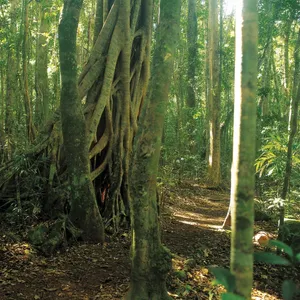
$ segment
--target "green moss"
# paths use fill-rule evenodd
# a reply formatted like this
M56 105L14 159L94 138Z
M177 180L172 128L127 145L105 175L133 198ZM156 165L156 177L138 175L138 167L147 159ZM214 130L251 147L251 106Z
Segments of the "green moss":
M169 249L163 246L161 246L157 254L153 260L154 264L152 267L157 275L162 276L164 277L172 268L172 255Z

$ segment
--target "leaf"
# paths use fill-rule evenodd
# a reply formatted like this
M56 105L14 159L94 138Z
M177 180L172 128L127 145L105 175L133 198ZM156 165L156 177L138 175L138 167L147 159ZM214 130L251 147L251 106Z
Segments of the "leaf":
M300 254L299 252L296 256L296 259L299 263L300 261Z
M209 269L213 274L216 278L217 279L213 281L213 284L220 284L224 286L228 292L230 292L234 291L235 287L235 278L233 274L227 269L218 267L213 267L215 268L209 268Z
M201 272L203 275L207 275L209 271L207 268L203 268L202 267Z
M276 240L269 240L269 243L267 243L271 246L274 246L282 250L287 254L288 254L290 258L293 258L294 254L292 248L290 247L286 244L280 241Z
M256 262L261 262L269 264L278 265L287 265L285 266L291 265L291 262L285 258L280 256L277 256L276 254L268 252L255 252L254 254L254 258Z
M282 285L282 291L283 299L286 300L293 300L293 298L297 293L297 287L295 283L291 280L285 280Z
M220 299L225 300L245 300L245 298L236 294L232 293L224 293L223 295L222 293L222 298Z
M48 288L44 287L44 290L50 292L54 292L58 290L58 288L53 287L55 288Z
M209 248L208 250L207 248L203 250L204 257L208 257L209 255Z
M185 290L190 291L192 291L192 287L190 285L186 285L185 288Z

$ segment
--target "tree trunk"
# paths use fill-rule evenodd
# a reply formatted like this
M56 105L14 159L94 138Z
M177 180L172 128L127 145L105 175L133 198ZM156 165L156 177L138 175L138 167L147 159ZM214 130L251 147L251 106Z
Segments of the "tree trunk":
M29 141L32 143L35 138L35 131L33 121L32 107L30 98L29 94L28 79L28 38L29 31L28 33L29 28L28 17L28 2L27 0L23 0L23 8L24 12L23 19L23 24L24 30L22 34L23 34L22 56L23 70L23 79L22 77L23 88L24 102L26 118L27 136Z
M255 171L254 166L256 150L255 144L256 138L256 100L257 78L257 65L258 61L257 54L258 32L257 1L249 0L245 0L237 7L236 16L236 46L235 69L235 96L234 129L233 157L231 185L232 223L231 252L231 271L234 275L236 280L236 293L250 300L251 295L253 276L253 245L252 240L253 234L254 210Z
M217 187L220 183L220 119L220 84L219 80L220 66L219 46L218 23L218 0L210 0L209 5L208 41L209 53L209 72L208 95L208 104L209 126L209 135L210 139L209 146L210 144L208 171L208 183L213 187Z
M131 10L121 11L126 3L119 0L103 1L103 12L104 5L108 4L109 10L106 18L91 51L90 56L77 81L78 91L73 89L76 79L74 55L69 55L70 48L67 48L66 41L62 39L62 56L63 62L60 67L65 67L64 74L65 85L61 95L67 98L68 92L72 94L69 100L76 99L70 103L64 102L62 106L63 131L65 126L70 131L62 141L62 135L60 131L60 121L57 114L50 121L46 131L38 137L41 142L33 148L37 159L40 155L51 156L51 166L46 165L43 173L52 178L47 182L50 190L55 188L66 182L66 175L81 172L87 175L91 166L90 178L84 178L88 182L91 178L96 198L104 217L111 226L113 230L117 231L124 220L120 215L129 221L129 163L131 159L133 138L136 133L138 120L144 101L147 89L150 71L150 48L152 25L152 4L148 1L138 1L130 2ZM75 164L69 162L66 167L66 160L78 158L78 152L84 158ZM18 170L8 167L7 173L15 174ZM46 206L52 205L53 199L43 199L43 203L50 202ZM91 189L89 183L85 187L82 179L81 183L87 190ZM86 150L91 164L85 161ZM70 121L66 126L68 117L73 120L75 116L76 122ZM130 20L130 26L125 25L125 19ZM82 134L85 126L87 138ZM66 1L66 10L69 6L70 1ZM77 139L73 137L76 128ZM63 35L67 28L63 26ZM69 165L75 169L69 171ZM60 203L65 199L56 199ZM69 67L68 63L73 67L72 71ZM82 119L82 112L84 116L84 125ZM67 55L68 61L63 60ZM87 150L83 146L87 143Z
M188 13L187 36L188 57L187 86L187 106L191 108L195 108L196 104L196 99L195 90L196 84L195 80L197 61L198 54L197 52L198 48L197 43L197 34L198 36L197 27L196 2L196 0L188 0Z
M97 0L96 11L95 21L94 32L93 44L95 44L99 34L103 26L103 0Z
M293 20L291 17L290 19L288 19L285 25L284 47L284 58L285 76L285 85L287 96L289 95L290 91L290 78L289 63L290 65L289 56L289 43L290 37L291 27Z
M13 114L14 116L14 110L15 104L18 100L16 90L17 85L18 87L17 68L16 53L17 49L15 37L16 35L16 13L17 1L13 0L11 3L10 14L10 18L11 22L9 26L10 26L11 37L9 41L9 48L7 60L6 73L6 100L5 123L5 129L7 149L7 154L8 159L11 159L14 148L14 123L15 125Z
M35 87L36 93L36 100L35 119L38 125L40 124L44 124L45 120L47 120L49 116L49 87L47 70L48 68L48 36L50 29L50 24L46 14L49 14L49 7L51 7L51 1L48 1L47 5L40 4L40 23L39 30L37 38L36 59Z
M88 153L89 146L86 134L86 127L80 99L78 94L77 77L76 42L77 30L80 12L82 4L82 0L65 0L62 17L59 27L59 48L62 86L61 91L61 110L62 128L65 151L67 158L68 173L71 195L71 203L70 218L74 225L83 231L83 239L89 241L104 242L104 232L102 219L98 209L90 172L90 163Z
M295 66L293 86L292 97L290 107L289 133L288 148L287 153L285 174L281 196L282 201L286 199L288 192L289 185L292 168L292 153L294 138L296 134L297 130L298 120L298 110L300 98L300 30L298 33L298 38L294 53ZM285 210L284 203L281 203L280 209L279 226L279 239L282 240L282 233L281 229L284 224L284 220Z
M131 253L132 257L132 264L130 289L126 297L129 300L155 300L172 299L167 295L166 284L166 275L171 268L171 258L170 254L161 244L159 229L156 196L156 180L157 176L164 119L168 99L168 95L172 74L174 57L179 33L180 23L180 14L181 0L175 0L171 2L167 0L161 0L160 5L160 19L157 31L157 41L154 53L152 75L150 84L147 110L143 113L136 140L134 161L132 172L131 195L132 245Z
M0 93L1 104L0 127L0 164L2 164L4 162L5 158L4 148L6 139L5 132L4 127L5 129L5 103L4 84L4 70L2 66L0 68L0 86L1 84ZM2 61L2 54L0 58Z

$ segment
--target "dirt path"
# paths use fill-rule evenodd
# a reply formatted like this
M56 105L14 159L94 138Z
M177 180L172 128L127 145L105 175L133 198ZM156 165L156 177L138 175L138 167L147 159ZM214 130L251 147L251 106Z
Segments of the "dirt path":
M9 234L3 234L0 238L0 299L7 300L30 299L120 299L127 291L129 284L130 263L129 258L130 238L128 234L124 233L106 244L103 248L98 245L77 245L54 257L48 258L37 256L26 243L10 241ZM227 210L229 199L228 193L206 190L195 184L188 184L166 192L166 198L161 218L162 238L165 245L174 253L173 270L168 279L168 288L174 299L218 299L222 288L210 285L213 278L208 271L209 265L229 267L230 233L219 229ZM281 299L277 294L283 274L290 278L294 277L294 272L265 266L255 267L255 277L253 299Z

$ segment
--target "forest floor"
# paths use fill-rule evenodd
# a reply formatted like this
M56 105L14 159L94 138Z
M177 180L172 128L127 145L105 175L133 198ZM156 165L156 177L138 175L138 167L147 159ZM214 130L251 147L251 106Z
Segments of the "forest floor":
M2 231L0 235L0 300L37 299L121 299L128 289L129 285L130 265L129 255L130 243L130 234L125 232L112 238L102 247L98 245L78 244L52 257L43 257L36 254L27 242L16 242L18 233L14 233L4 224L0 224ZM167 281L169 293L175 299L220 299L220 293L224 291L222 287L212 285L213 275L208 271L209 266L229 267L230 247L230 231L220 229L229 204L229 192L209 190L194 183L186 183L171 189L167 189L161 216L162 240L174 255L173 262L173 269ZM295 279L299 282L299 269L258 264L254 269L254 280L253 299L264 299L268 300L281 299L281 285L284 279ZM258 221L255 226L255 232L263 230L273 234L277 228L272 224Z

